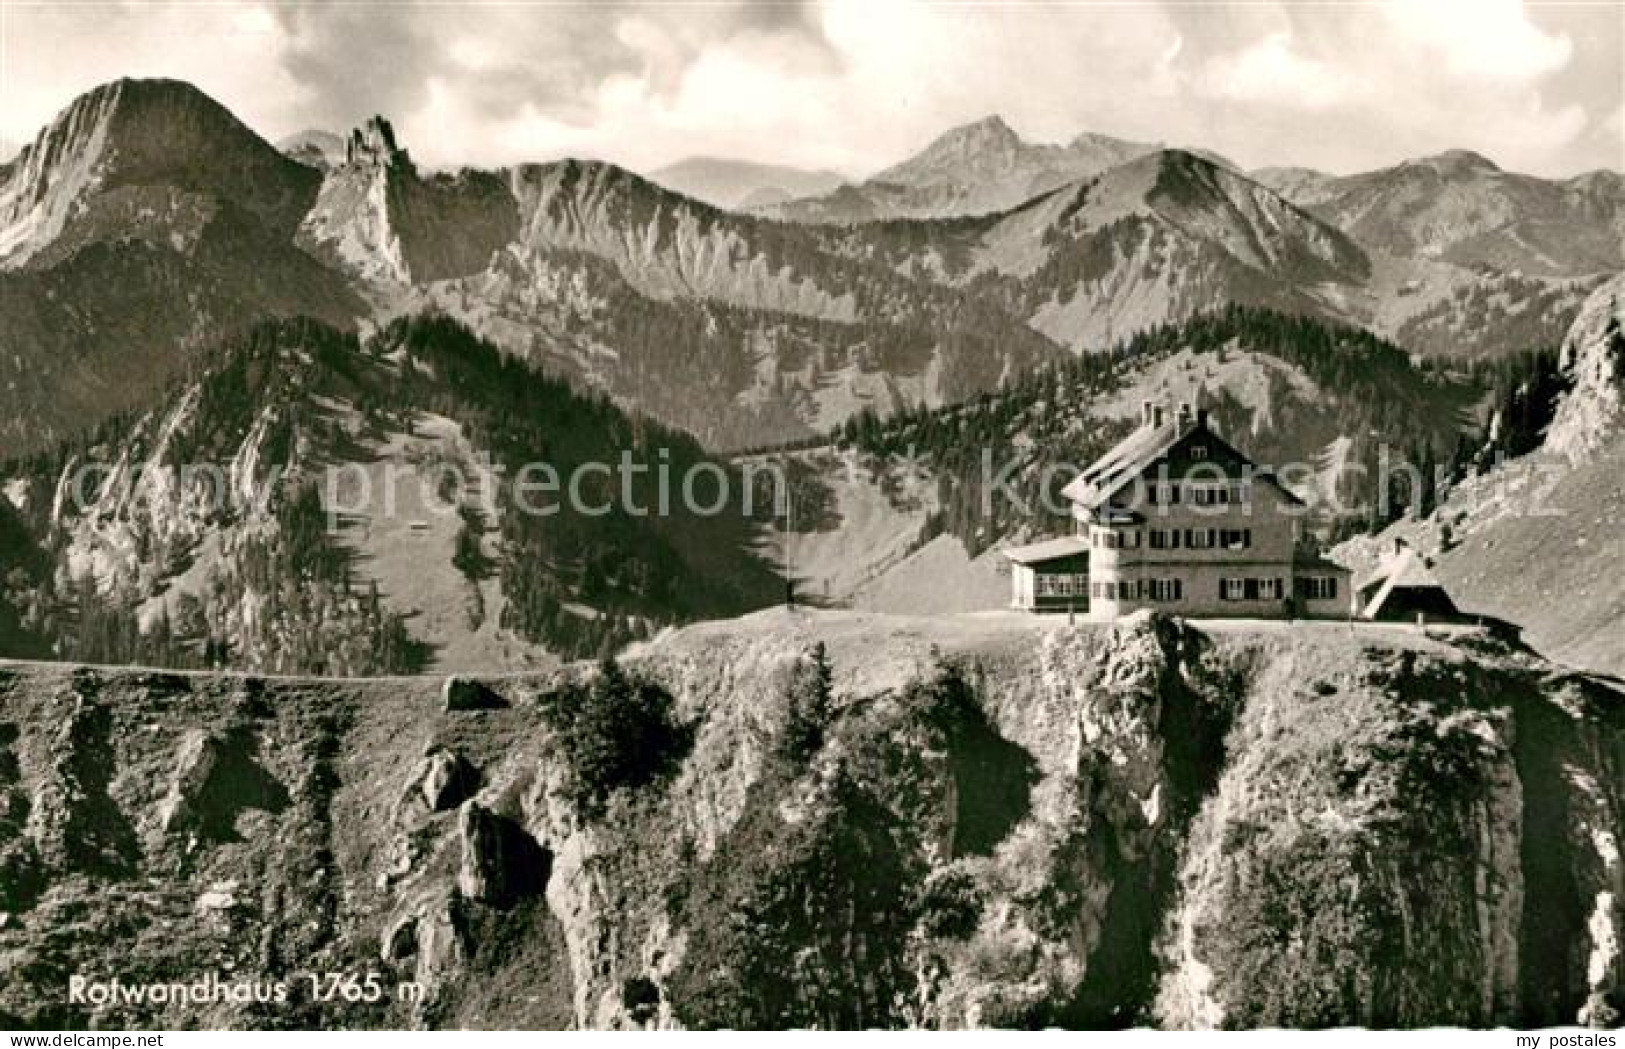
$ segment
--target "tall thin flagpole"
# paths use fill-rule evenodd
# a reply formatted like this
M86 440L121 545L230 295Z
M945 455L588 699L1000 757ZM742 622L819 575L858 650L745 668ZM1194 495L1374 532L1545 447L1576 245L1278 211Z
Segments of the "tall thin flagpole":
M795 601L795 587L793 571L793 499L790 491L789 470L784 471L785 483L783 494L784 498L784 545L785 603L787 608L793 608Z

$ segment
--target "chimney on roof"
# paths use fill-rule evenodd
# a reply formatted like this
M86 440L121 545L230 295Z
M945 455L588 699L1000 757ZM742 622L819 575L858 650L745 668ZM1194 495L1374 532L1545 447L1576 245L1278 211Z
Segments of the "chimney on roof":
M1142 402L1141 425L1148 427L1153 425L1153 401L1145 398Z
M1207 408L1199 407L1196 411L1196 425L1200 428L1205 430L1209 428L1209 412Z
M1152 407L1152 426L1158 428L1164 424L1166 407L1160 404L1157 404Z
M1192 428L1193 422L1192 404L1189 401L1180 403L1177 414L1177 422L1179 431L1184 432Z
M1406 540L1402 537L1396 535L1393 539L1393 547L1392 552L1393 556L1397 557L1403 553L1407 546Z

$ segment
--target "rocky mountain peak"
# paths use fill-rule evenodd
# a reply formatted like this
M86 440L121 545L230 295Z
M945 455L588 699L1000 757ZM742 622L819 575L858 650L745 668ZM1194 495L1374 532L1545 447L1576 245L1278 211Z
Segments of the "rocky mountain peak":
M1031 147L999 116L991 115L975 122L951 129L936 138L920 153L875 175L873 181L915 186L929 184L962 177L965 171L1008 167L1019 161L1022 154L1038 147Z
M190 194L228 201L277 229L292 229L314 194L316 175L278 152L214 100L187 82L163 79L122 79L102 85L73 100L0 175L0 256L9 266L22 263L61 236L70 224L96 223L87 202L116 191Z
M342 1001L309 1003L311 1025L466 1023L556 1029L1011 1026L1033 1016L1044 1026L1091 1029L1128 1014L1165 1028L1611 1025L1622 985L1614 951L1625 927L1614 903L1620 812L1618 688L1488 643L1308 630L1205 632L1160 615L1067 636L1007 617L932 617L903 630L879 617L832 611L813 616L769 613L666 632L626 660L625 688L580 665L489 682L488 691L535 696L494 718L456 712L428 718L438 678L302 679L19 663L0 676L4 813L30 809L7 826L11 977L0 983L0 1013L21 1028L157 1025L168 1013L130 994L101 1009L55 1007L53 916L81 912L86 969L114 969L134 937L161 974L216 956L247 972L261 943L295 943L318 921L334 969L382 968L392 981L409 977L434 1010L389 996L364 1015ZM306 781L337 767L373 791L384 819ZM208 1029L263 1026L264 1009L228 998L195 1014ZM838 735L800 682L821 662L842 706ZM638 744L659 756L659 779L618 772ZM635 816L608 818L596 799L612 789ZM676 695L693 712L690 733L669 724ZM610 711L594 721L564 721L585 701ZM764 901L751 924L732 920L741 900ZM671 862L626 863L653 842ZM866 858L822 879L829 855ZM1418 703L1417 682L1460 681ZM602 723L633 726L633 742L606 735ZM1104 849L1068 848L1086 835L1109 840ZM784 745L805 723L812 745ZM196 921L170 917L195 899ZM1181 891L1155 891L1162 871ZM1375 977L1348 989L1350 970ZM490 994L520 984L530 996Z
M391 123L381 115L374 115L359 128L353 129L346 144L345 163L351 165L386 167L410 166L409 154L399 146Z
M1412 169L1425 168L1447 177L1458 177L1476 174L1497 174L1502 171L1493 161L1479 153L1465 149L1451 149L1438 154L1409 161L1401 166Z
M989 145L1011 146L1022 144L1022 139L1007 123L1002 117L996 114L991 114L979 120L949 131L939 138L939 142L953 140Z

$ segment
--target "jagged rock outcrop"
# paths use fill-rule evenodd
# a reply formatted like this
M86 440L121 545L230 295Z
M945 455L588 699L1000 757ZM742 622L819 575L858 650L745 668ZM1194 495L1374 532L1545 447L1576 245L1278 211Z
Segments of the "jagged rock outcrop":
M511 819L489 811L473 800L459 810L458 829L461 851L461 863L457 878L458 889L466 899L506 908L523 899L541 894L547 883L551 859L520 825Z
M494 254L512 241L520 228L517 202L500 174L468 170L452 174L420 175L407 150L398 144L392 124L376 115L346 138L343 163L333 166L325 176L317 199L301 224L300 242L332 264L369 285L399 286L467 276L486 268Z
M402 799L402 809L431 813L447 811L458 807L478 790L479 772L461 755L449 749L437 746L430 749L408 778L408 784Z
M1625 334L1625 277L1616 276L1597 288L1563 340L1559 364L1563 387L1542 444L1533 451L1451 484L1437 508L1423 519L1406 517L1393 523L1382 536L1351 540L1339 547L1339 558L1356 569L1372 567L1396 538L1437 556L1437 572L1459 607L1517 623L1528 643L1557 662L1614 674L1625 673L1625 639L1618 627L1625 614L1625 593L1615 582L1625 561L1625 535L1617 525L1625 516Z
M113 771L108 760L113 746L113 714L77 681L66 696L56 697L54 717L44 756L27 808L25 831L40 868L101 872L127 871L135 852L134 830L128 817L109 792Z
M863 410L962 402L1068 350L1096 351L1139 331L1239 302L1362 324L1422 353L1491 356L1553 339L1601 273L1617 269L1625 182L1605 171L1559 183L1501 172L1482 158L1456 153L1324 184L1307 212L1213 156L1084 134L1066 145L1026 144L996 117L954 130L873 180L784 208L840 225L805 225L718 209L609 164L570 160L497 171L420 171L388 122L376 117L344 137L304 132L279 152L194 88L172 81L116 81L81 96L0 174L0 274L11 354L0 355L0 439L30 451L114 413L140 407L213 339L263 316L313 315L343 326L427 309L453 313L519 354L729 448L777 444L831 429Z
M1582 460L1602 443L1620 432L1622 404L1625 399L1625 275L1620 275L1599 287L1586 301L1561 347L1561 366L1573 385L1564 396L1546 436L1545 449L1574 461Z

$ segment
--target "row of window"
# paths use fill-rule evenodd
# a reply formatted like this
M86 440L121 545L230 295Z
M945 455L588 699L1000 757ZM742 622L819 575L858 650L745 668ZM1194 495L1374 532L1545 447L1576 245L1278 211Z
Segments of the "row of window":
M1215 549L1242 550L1252 547L1251 529L1208 528L1204 529L1151 529L1149 533L1149 544L1152 549L1165 550L1186 549Z
M1183 601L1183 581L1179 579L1143 579L1141 580L1111 581L1097 582L1093 588L1093 597L1104 600Z
M1082 597L1088 595L1088 576L1084 574L1063 574L1039 575L1035 577L1035 596L1052 597Z
M1251 529L1208 528L1166 529L1148 529L1147 540L1150 548L1156 550L1175 550L1183 548L1195 550L1219 549L1242 550L1252 547ZM1138 549L1141 544L1141 534L1138 530L1128 531L1095 530L1091 532L1090 545L1095 548L1114 549Z
M1337 577L1302 577L1297 580L1299 596L1306 600L1334 600L1338 597Z
M1286 594L1283 581L1278 578L1226 578L1220 580L1220 599L1226 601L1261 601L1282 600Z
M1184 599L1183 581L1179 579L1149 579L1114 581L1100 580L1089 586L1087 575L1038 576L1036 593L1041 596L1082 596L1087 593L1099 600L1142 600L1178 602ZM1279 578L1226 578L1220 580L1219 595L1223 601L1280 601L1286 597L1285 582ZM1333 577L1306 577L1297 580L1299 596L1307 600L1334 600L1337 596L1337 579Z
M1233 480L1209 482L1155 482L1148 484L1146 492L1147 502L1151 505L1176 506L1183 502L1196 506L1245 505L1251 503L1251 485L1249 481Z

